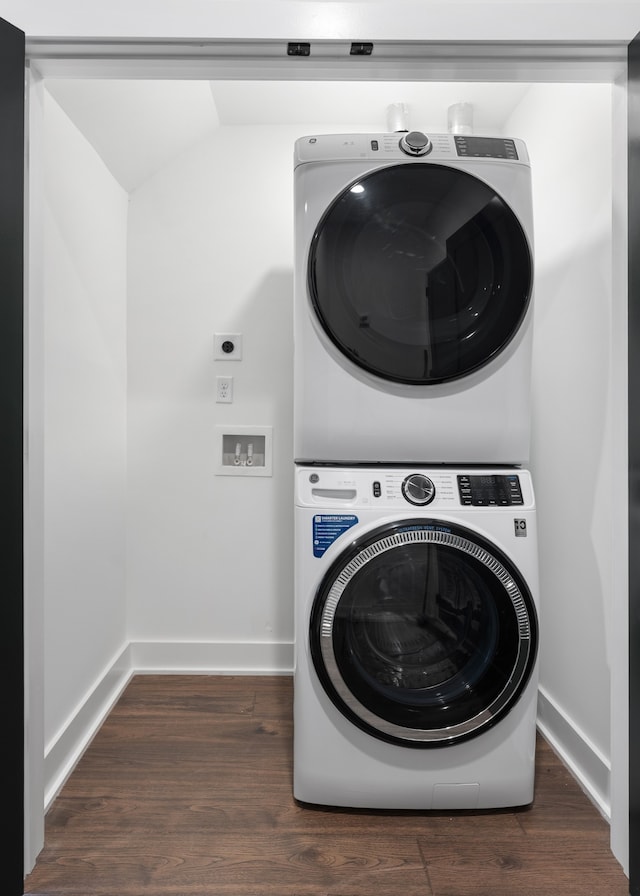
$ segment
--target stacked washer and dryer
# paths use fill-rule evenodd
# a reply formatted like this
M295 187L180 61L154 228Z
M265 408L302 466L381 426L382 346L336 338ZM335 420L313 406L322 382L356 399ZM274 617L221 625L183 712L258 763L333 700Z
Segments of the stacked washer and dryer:
M536 515L529 461L533 270L531 180L526 147L520 140L413 132L402 134L317 135L299 139L295 146L294 450L295 462L295 573L294 796L302 802L358 808L448 810L525 805L533 799L537 686L538 606Z

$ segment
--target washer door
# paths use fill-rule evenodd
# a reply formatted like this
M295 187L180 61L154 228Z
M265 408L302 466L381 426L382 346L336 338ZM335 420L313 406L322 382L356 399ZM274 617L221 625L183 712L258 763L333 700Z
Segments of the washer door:
M409 384L430 385L463 377L487 364L504 349L517 332L526 313L532 290L532 259L527 238L513 210L488 185L465 172L436 164L415 163L386 167L364 177L344 190L327 210L312 238L308 263L308 286L314 312L325 333L346 359L381 379Z
M329 569L318 590L310 619L310 644L314 665L323 687L339 710L360 728L380 739L409 746L427 747L453 744L480 734L504 716L515 704L531 676L537 651L537 617L532 598L519 572L497 548L462 526L446 527L434 520L407 520L383 527L354 542Z

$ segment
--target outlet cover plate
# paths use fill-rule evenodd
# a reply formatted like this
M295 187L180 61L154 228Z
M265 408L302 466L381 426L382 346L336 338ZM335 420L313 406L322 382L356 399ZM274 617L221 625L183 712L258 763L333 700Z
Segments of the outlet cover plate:
M216 403L233 403L233 376L216 376Z
M214 360L239 361L242 359L242 334L234 333L214 333Z

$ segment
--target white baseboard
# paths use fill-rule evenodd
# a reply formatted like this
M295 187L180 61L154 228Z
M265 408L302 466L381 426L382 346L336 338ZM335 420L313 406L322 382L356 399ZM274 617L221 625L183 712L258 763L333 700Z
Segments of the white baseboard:
M611 767L610 762L552 697L541 686L538 693L538 728L603 816L609 823L611 818L610 785Z
M132 674L129 647L125 646L114 658L90 689L54 738L45 746L44 767L44 791L45 813L53 801L82 755L84 751L98 730L125 688Z
M133 641L123 647L80 703L65 725L46 747L44 766L45 790L45 811L51 804L88 745L134 674L176 674L273 675L292 674L294 649L291 642L183 642ZM538 728L606 819L610 819L610 763L580 730L573 720L544 689L540 687L538 701Z
M293 644L289 642L278 643L180 642L147 642L137 641L125 645L90 689L54 738L46 745L44 763L45 813L58 794L68 777L134 674L262 674L266 675L291 674L293 669Z
M133 668L136 673L241 674L291 674L293 667L293 644L289 642L181 642L135 641L130 643Z

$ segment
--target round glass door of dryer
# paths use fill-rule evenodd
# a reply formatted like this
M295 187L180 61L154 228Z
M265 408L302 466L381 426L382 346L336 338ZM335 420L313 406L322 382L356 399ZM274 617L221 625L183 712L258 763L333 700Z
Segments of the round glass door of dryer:
M419 161L382 168L355 181L335 199L319 222L311 242L308 261L308 287L313 311L325 333L344 358L380 379L407 384L430 385L465 377L490 362L510 343L524 320L532 292L533 260L526 234L511 207L485 182L459 169Z
M536 610L529 590L518 570L495 546L462 526L445 526L433 520L410 520L384 526L353 542L327 571L315 597L310 622L310 645L314 666L322 686L340 712L361 729L379 739L412 747L438 747L463 741L481 734L505 716L518 701L532 674L537 653L538 631Z

